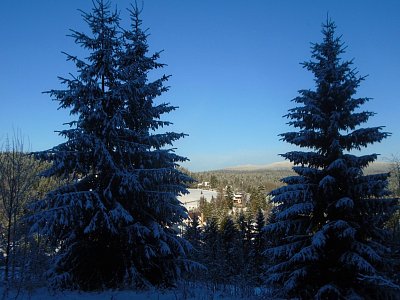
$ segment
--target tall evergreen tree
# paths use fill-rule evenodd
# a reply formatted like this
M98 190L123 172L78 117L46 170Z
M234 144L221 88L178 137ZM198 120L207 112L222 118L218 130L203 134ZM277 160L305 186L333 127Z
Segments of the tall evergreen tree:
M186 255L189 259L193 260L193 268L189 269L185 274L185 278L192 280L199 280L199 276L205 272L206 268L202 265L194 262L199 262L203 260L202 251L201 252L203 230L199 225L198 214L193 214L193 216L190 220L186 227L184 234L184 238L191 244L190 252ZM196 268L194 268L195 263Z
M221 256L220 237L217 220L216 218L210 218L206 223L202 237L201 255L203 258L201 261L207 269L207 274L206 279L216 284L221 281L222 276L221 275Z
M185 134L171 132L159 133L158 129L171 123L161 120L163 114L173 111L175 107L165 104L155 104L154 99L169 89L164 85L168 76L150 82L148 78L148 73L165 65L157 62L160 52L149 56L145 32L141 30L141 23L138 7L131 8L132 29L120 30L118 13L110 11L110 4L100 0L96 0L91 13L82 14L91 31L91 36L74 30L71 35L80 46L89 51L88 59L80 59L69 54L67 58L75 63L78 75L70 79L62 78L61 82L68 87L64 90L50 90L50 95L78 119L68 124L70 128L59 132L67 141L37 155L43 159L53 161L52 167L45 172L45 176L57 175L68 179L70 183L51 192L43 199L36 203L33 230L39 229L57 245L56 262L51 272L52 283L58 286L75 287L82 289L96 289L106 287L118 287L126 284L139 286L172 284L179 275L182 267L188 265L184 257L189 245L175 234L174 226L188 215L177 199L177 194L186 192L186 183L191 180L176 167L186 158L174 154L174 149L169 147Z
M266 245L266 239L264 230L265 224L265 219L263 211L259 209L255 218L254 230L253 234L252 245L252 249L250 254L252 263L253 273L254 282L258 285L262 284L262 280L264 276L263 271L264 271L265 261L263 253L264 253Z
M253 266L254 266L251 258L252 246L253 230L253 226L251 216L248 212L246 215L243 211L240 211L236 221L238 229L238 244L239 248L236 254L237 259L236 262L240 264L240 269L239 273L242 280L242 284L250 285L255 274Z
M251 211L251 213L255 216L257 215L259 210L266 210L268 205L267 204L267 194L265 190L264 186L261 185L256 188L252 189L250 199L249 207Z
M235 224L230 216L226 216L221 223L220 228L220 238L221 254L220 259L222 267L220 271L224 274L222 277L225 284L236 281L239 277L239 273L243 270L241 268L243 265L243 254L241 250L241 243L239 239L239 233L235 225Z
M247 255L249 250L250 250L250 245L252 237L252 232L253 228L250 214L246 214L242 211L240 211L236 221L238 229L239 238L243 245L243 247L245 255Z
M232 209L233 207L234 192L233 191L231 186L227 186L226 191L225 199L224 204L225 208L228 209Z
M287 185L272 192L273 202L277 205L273 212L272 223L266 227L277 243L265 253L274 259L274 265L268 270L269 276L267 283L276 287L276 295L284 298L319 299L379 299L391 291L398 296L399 290L388 277L388 258L389 250L385 244L386 231L384 225L394 211L396 202L388 197L387 182L388 174L364 175L362 170L377 158L377 154L358 156L348 153L352 150L359 150L390 135L382 131L383 127L359 128L375 113L356 110L370 99L355 97L356 89L365 78L358 76L352 66L352 61L342 61L339 56L345 52L340 39L334 36L336 25L330 19L323 27L323 42L313 45L312 60L304 63L304 67L313 73L316 86L315 90L301 90L294 100L299 106L288 111L289 124L300 130L281 134L284 141L309 150L288 152L282 156L295 164L294 170L298 175L282 179Z
M184 234L185 239L190 242L193 247L195 252L199 251L201 238L202 232L198 219L198 215L194 214L192 219L190 221L186 228L186 230Z

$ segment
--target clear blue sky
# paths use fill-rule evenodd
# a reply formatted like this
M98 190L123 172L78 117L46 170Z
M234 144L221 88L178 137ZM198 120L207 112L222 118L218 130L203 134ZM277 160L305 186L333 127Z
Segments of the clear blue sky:
M353 58L360 75L369 75L359 89L358 96L375 98L363 108L377 112L367 126L385 125L392 136L381 143L368 148L366 152L377 152L384 159L400 152L400 0L373 1L364 0L314 1L266 1L260 0L246 1L222 0L216 1L144 0L143 22L150 31L149 43L152 50L164 50L160 61L169 64L164 73L172 75L170 82L171 90L160 99L180 107L176 111L164 117L173 123L172 130L189 134L187 138L176 143L177 153L188 157L191 161L183 166L195 171L214 169L244 164L265 164L281 160L278 154L292 149L290 145L279 141L278 134L290 130L282 116L294 105L289 101L296 96L299 89L312 89L314 85L312 75L298 64L310 58L310 42L321 42L321 23L325 21L328 12L337 25L337 32L348 47L344 58ZM47 149L63 141L54 131L65 128L62 124L70 119L67 111L57 110L58 104L42 91L61 87L57 78L75 72L73 65L66 61L61 51L85 56L84 52L67 36L69 28L88 31L77 9L90 10L91 0L56 1L52 0L3 0L0 11L0 138L3 139L17 129L30 141L32 151ZM128 19L125 10L131 1L112 1L121 10L125 25Z

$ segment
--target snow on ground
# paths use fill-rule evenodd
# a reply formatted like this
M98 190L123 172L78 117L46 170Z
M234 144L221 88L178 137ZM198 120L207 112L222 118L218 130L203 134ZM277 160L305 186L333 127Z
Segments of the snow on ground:
M36 290L31 293L22 292L17 296L15 292L11 292L4 298L3 298L3 293L0 294L0 299L14 299L16 295L18 300L45 300L49 299L70 300L170 300L185 299L183 298L177 298L174 293L169 292L165 293L157 292L146 292L124 291L116 291L94 292L74 292L70 291L66 292L59 292L55 293L43 288L42 289Z
M190 194L180 195L177 199L187 208L185 209L191 210L197 208L199 204L200 198L203 197L209 202L213 196L215 199L217 196L217 192L212 190L198 189L188 189L189 193Z
M153 290L155 291L115 291L93 292L79 292L75 291L53 292L45 288L37 289L31 292L23 291L23 290L18 293L16 291L12 291L7 294L5 294L3 289L0 286L0 300L16 299L17 300L49 300L53 299L62 300L219 300L229 300L252 299L250 298L230 295L221 291L217 291L212 293L206 288L201 288L161 291Z

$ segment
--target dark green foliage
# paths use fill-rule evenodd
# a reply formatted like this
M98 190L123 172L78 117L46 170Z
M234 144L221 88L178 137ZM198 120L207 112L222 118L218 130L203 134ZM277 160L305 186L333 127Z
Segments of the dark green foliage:
M240 283L249 286L254 286L257 280L256 279L259 275L256 271L254 257L253 253L254 251L254 247L253 243L254 239L254 227L252 218L251 214L247 213L246 214L241 211L238 216L236 221L238 229L238 254L241 254L241 258L236 260L240 265Z
M227 286L231 285L240 289L243 293L252 294L255 287L262 285L263 274L264 258L262 253L265 249L266 239L263 229L264 225L264 219L262 211L257 219L252 219L252 215L240 212L235 221L230 216L226 216L218 226L215 218L209 219L203 231L200 250L196 257L200 263L206 267L208 271L202 271L197 278L201 278L203 281L217 285Z
M227 186L226 191L224 206L228 209L232 209L233 207L234 192L233 191L231 186Z
M211 183L217 183L217 186L211 185L214 190L222 187L231 186L233 190L244 191L249 193L260 186L264 188L267 193L274 189L283 185L280 181L281 178L287 176L295 174L289 167L281 170L276 170L270 169L249 171L233 170L221 170L201 172L188 172L188 174L194 178L198 182L208 181ZM196 188L196 184L194 184L190 187Z
M199 208L199 212L203 214L203 216L206 221L211 218L215 218L219 224L224 218L224 217L228 215L232 207L233 201L228 200L226 196L223 188L218 188L216 197L211 199L209 203L203 198L200 199ZM232 197L233 200L233 194Z
M226 217L222 222L220 226L220 234L221 260L222 270L224 270L225 275L222 281L227 284L232 280L237 281L236 277L240 274L241 268L243 264L243 252L240 246L239 239L238 231L231 217Z
M251 214L255 215L254 216L258 214L259 210L265 211L266 215L269 215L271 210L272 210L272 206L270 202L269 201L269 197L267 197L267 193L264 187L260 186L256 188L251 190L250 202L249 202L248 206L250 210Z
M218 188L219 184L219 181L217 177L218 176L212 175L211 174L210 181L211 188L215 189Z
M251 214L246 214L242 211L240 211L236 221L238 229L238 233L239 235L238 237L242 244L243 252L244 257L250 256L249 255L249 253L251 249L253 230L253 226L251 216Z
M195 258L196 257L196 253L200 250L200 244L202 232L201 226L200 228L198 220L198 215L194 213L192 218L191 218L189 223L184 234L185 239L190 242L193 248L192 252Z
M211 218L213 216L214 212L214 207L215 199L213 196L210 201L208 201L203 197L201 197L199 203L199 213L203 214L204 218L207 220Z
M256 216L255 221L253 235L252 246L250 255L251 259L252 266L252 270L255 274L254 279L256 285L261 285L263 281L264 277L265 264L266 258L264 254L263 254L267 245L266 242L266 237L264 229L265 225L265 219L264 214L261 209L259 209Z
M206 281L210 280L211 282L218 283L222 281L222 276L221 272L222 268L221 260L220 237L217 220L215 218L211 218L207 223L204 230L202 241L201 254L202 258L200 261L207 268L207 272L204 277Z

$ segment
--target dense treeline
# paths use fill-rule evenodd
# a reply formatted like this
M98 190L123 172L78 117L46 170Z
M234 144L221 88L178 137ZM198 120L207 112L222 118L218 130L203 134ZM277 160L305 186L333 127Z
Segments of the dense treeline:
M282 186L281 178L292 175L294 173L290 169L284 170L261 170L247 171L225 170L221 170L201 172L188 172L196 181L191 184L191 188L196 188L199 183L206 182L210 183L211 188L216 189L223 187L230 186L235 190L250 193L261 186L268 192L269 192L278 187Z
M269 215L272 209L272 205L270 202L270 198L262 185L253 190L248 194L243 194L243 203L239 204L234 204L233 201L234 190L231 186L227 186L226 190L222 187L217 189L217 196L207 200L203 196L200 199L198 208L193 210L194 213L200 214L204 221L212 219L219 221L223 220L225 217L242 212L246 212L250 216L255 216L260 209L267 216Z
M261 186L265 189L268 193L274 189L283 186L281 179L296 174L290 167L277 169L236 170L218 170L198 172L191 172L183 168L181 169L196 180L190 184L190 188L197 188L199 183L209 182L210 188L215 189L222 187L230 186L237 191L242 191L250 193ZM396 157L393 157L385 163L382 162L373 164L369 166L364 170L365 174L376 174L381 173L390 172L393 174L389 179L391 188L398 185L399 178L395 175L399 170L398 161L400 160Z
M234 216L227 215L220 221L212 217L204 227L200 227L197 216L193 218L187 227L184 236L193 245L193 249L191 253L191 258L200 263L205 267L185 275L190 280L198 280L214 287L221 286L230 288L234 286L241 295L253 295L255 287L262 285L265 275L263 271L266 263L263 253L267 245L267 240L263 230L265 223L265 215L260 209L254 217L249 214L241 213Z

